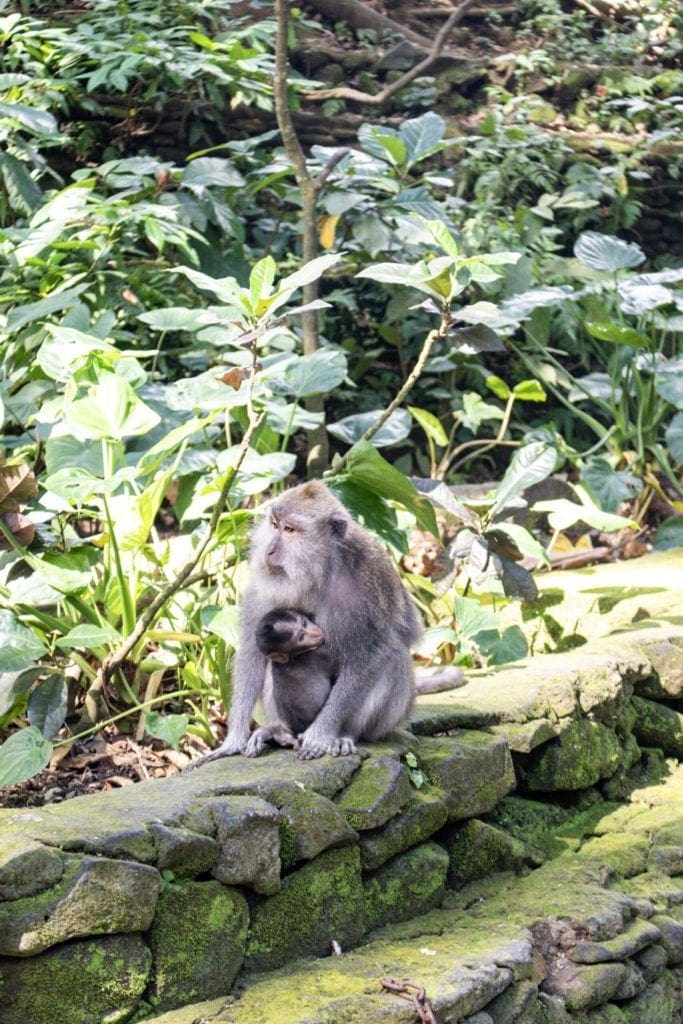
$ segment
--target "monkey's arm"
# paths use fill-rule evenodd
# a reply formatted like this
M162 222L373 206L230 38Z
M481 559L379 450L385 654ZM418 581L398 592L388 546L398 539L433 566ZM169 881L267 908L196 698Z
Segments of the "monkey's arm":
M213 753L213 757L229 756L241 753L245 753L250 735L251 716L255 705L263 690L266 675L267 661L258 649L253 639L253 629L250 634L245 628L240 646L235 658L233 676L233 688L228 721L228 732L224 741Z

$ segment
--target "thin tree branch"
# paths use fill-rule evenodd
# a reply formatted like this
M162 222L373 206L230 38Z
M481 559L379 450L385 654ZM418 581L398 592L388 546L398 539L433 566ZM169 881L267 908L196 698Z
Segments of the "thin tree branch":
M402 386L387 407L373 424L356 443L369 440L377 433L392 414L402 403L421 375L427 360L435 344L447 336L451 327L450 315L448 311L444 311L441 322L438 328L429 332L413 368ZM345 466L352 448L341 456L327 476L334 476L341 472Z
M435 37L426 56L398 79L385 86L379 93L372 94L343 86L315 91L307 91L302 94L312 100L345 99L366 104L381 105L416 78L425 73L440 55L452 28L460 22L469 8L474 4L476 0L462 0L459 6L453 10Z

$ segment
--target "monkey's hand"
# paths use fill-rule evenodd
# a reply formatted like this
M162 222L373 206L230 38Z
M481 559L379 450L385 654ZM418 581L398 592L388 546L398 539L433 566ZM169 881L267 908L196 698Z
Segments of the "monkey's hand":
M318 737L311 728L298 737L300 745L299 759L305 760L319 758L327 754L334 756L347 756L356 752L356 747L352 737L337 737L323 734Z
M271 739L271 730L266 727L256 729L251 735L244 751L244 756L249 757L257 757L262 751L267 742Z

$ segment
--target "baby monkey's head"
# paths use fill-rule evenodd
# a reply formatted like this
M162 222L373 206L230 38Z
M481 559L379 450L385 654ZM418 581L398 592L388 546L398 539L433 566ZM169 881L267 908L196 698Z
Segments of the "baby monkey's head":
M256 642L259 650L273 662L284 663L304 653L318 649L324 642L323 633L310 617L295 609L275 608L263 616L256 629Z

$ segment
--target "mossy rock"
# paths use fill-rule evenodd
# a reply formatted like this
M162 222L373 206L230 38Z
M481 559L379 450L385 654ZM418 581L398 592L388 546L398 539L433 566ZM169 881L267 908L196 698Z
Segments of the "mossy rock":
M401 809L411 796L411 789L406 771L397 760L388 756L367 759L361 768L337 802L339 808L352 828L359 831L381 827Z
M21 835L14 835L3 839L0 855L0 900L13 900L33 895L51 887L58 882L64 872L64 859L60 853Z
M448 809L443 794L439 791L414 791L407 802L396 815L381 828L361 832L359 838L361 857L361 864L364 870L373 870L395 855L404 851L429 838L445 824L448 817Z
M545 859L542 853L501 830L477 819L472 819L451 829L441 838L447 851L449 860L448 883L451 887L459 888L469 882L499 870L519 871L528 866L539 866Z
M665 754L675 757L683 761L683 714L667 706L637 696L632 698L633 705L636 711L636 722L634 726L634 733L639 742L645 746L661 748Z
M254 903L251 909L251 923L244 965L249 970L270 970L299 957L328 953L334 939L343 949L356 945L361 939L365 930L364 896L361 882L359 850L355 847L347 847L326 852L283 879L281 890L270 898Z
M66 942L32 958L0 958L0 1018L3 1024L99 1024L103 1021L114 1024L128 1020L138 1005L146 986L151 964L151 953L138 935L118 935Z
M448 854L438 843L424 843L393 858L372 874L363 878L367 929L371 930L392 922L402 921L425 912L438 904L443 896L448 865Z
M246 898L239 892L214 881L172 884L166 887L160 898L149 937L154 963L151 991L153 1003L161 1009L179 1007L198 1000L209 999L228 992L242 963L246 941L249 913Z
M448 807L450 820L458 820L482 814L492 809L515 786L515 776L508 744L504 737L494 736L478 731L470 731L451 736L423 739L420 746L420 762L431 783L442 790Z
M614 731L598 722L578 718L565 728L558 738L532 752L520 767L525 786L532 791L547 792L584 789L614 774L620 763L622 754L620 742Z

